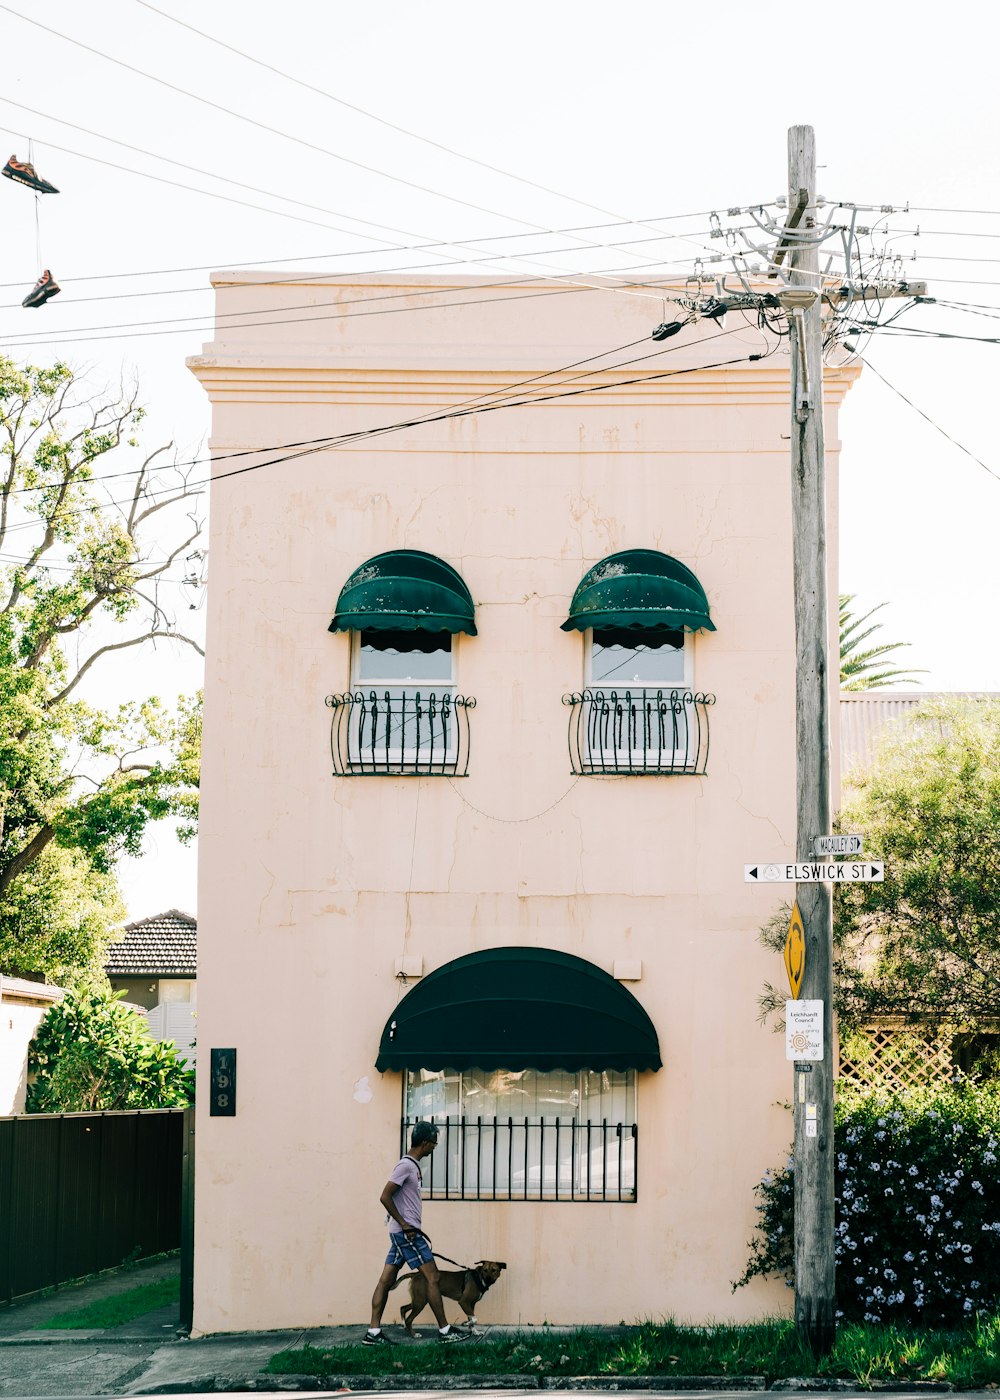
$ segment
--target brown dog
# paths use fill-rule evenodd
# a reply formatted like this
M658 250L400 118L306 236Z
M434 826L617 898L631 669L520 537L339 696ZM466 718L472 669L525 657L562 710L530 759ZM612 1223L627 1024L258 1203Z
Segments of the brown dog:
M488 1290L498 1281L501 1272L507 1267L505 1262L480 1260L467 1270L439 1272L439 1284L442 1297L451 1299L459 1303L465 1313L467 1322L471 1327L476 1323L475 1307ZM397 1279L392 1288L398 1287L401 1283L408 1282L410 1287L410 1303L401 1307L401 1318L408 1334L412 1335L413 1322L427 1305L427 1283L423 1274L416 1272Z

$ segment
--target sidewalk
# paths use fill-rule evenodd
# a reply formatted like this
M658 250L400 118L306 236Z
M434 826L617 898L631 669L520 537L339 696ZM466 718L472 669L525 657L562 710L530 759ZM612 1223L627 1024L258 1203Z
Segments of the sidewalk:
M317 1378L262 1375L262 1369L276 1352L308 1343L321 1348L359 1342L365 1325L233 1334L190 1339L180 1333L178 1306L165 1307L115 1328L62 1330L42 1327L51 1318L138 1287L178 1276L179 1261L170 1259L107 1275L0 1310L0 1397L176 1394L195 1391L268 1391L321 1390ZM368 1378L357 1376L350 1380L351 1389L404 1389L425 1392L429 1389L539 1389L532 1377L430 1377ZM420 1339L406 1339L398 1327L400 1348L437 1344L434 1324L418 1330ZM515 1329L483 1328L483 1335Z
M120 1271L0 1310L0 1400L27 1397L131 1396L201 1392L330 1392L316 1377L263 1375L262 1370L275 1352L308 1344L323 1348L359 1342L365 1328L360 1325L188 1338L179 1332L178 1306L165 1307L116 1328L67 1330L39 1327L52 1317L179 1274L179 1261L171 1259ZM345 1387L354 1390L405 1390L414 1400L435 1391L528 1392L544 1389L616 1391L619 1395L666 1390L711 1394L712 1398L766 1389L763 1377L708 1378L676 1376L575 1378L469 1375L400 1375L396 1377L350 1376ZM784 1393L803 1390L851 1393L851 1386L782 1381L772 1388ZM437 1345L434 1324L420 1329L420 1339L406 1339L399 1328L389 1329L403 1351L407 1346ZM544 1329L488 1326L480 1329L483 1338ZM901 1393L915 1396L950 1387L919 1385L899 1388ZM544 1328L548 1334L575 1328Z

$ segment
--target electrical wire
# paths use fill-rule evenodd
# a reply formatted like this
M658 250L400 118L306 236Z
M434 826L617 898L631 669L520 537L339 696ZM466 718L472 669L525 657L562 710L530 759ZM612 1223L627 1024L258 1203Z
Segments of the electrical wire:
M212 271L221 267L236 269L241 267L254 268L282 263L299 263L327 259L425 251L432 248L464 247L471 239L433 241L414 244L393 244L381 249L355 249L291 257L230 261L216 261L209 264L78 275L63 278L63 282L105 281L142 277L165 276L189 272ZM574 226L552 229L551 234L566 234L610 228L644 226L649 222L662 223L709 216L712 211L697 211L686 214L654 216L652 220L623 220L613 223ZM480 244L532 237L531 233L511 233L474 236ZM0 289L22 287L21 280L0 284ZM681 238L688 236L663 233L664 239ZM615 242L598 246L616 247ZM691 231L691 238L699 232ZM26 139L21 133L12 133Z
M356 269L343 273L327 271L294 274L253 282L254 287L271 287L348 280L362 276L368 277L391 276L406 272L438 270L448 265L439 263L417 263L372 270L360 271ZM103 294L91 297L72 297L66 305L81 305L90 303L140 299L168 295L208 294L213 290L209 284L203 283L193 287L167 288L121 293ZM482 264L493 264L530 256L536 250L549 256L580 251L573 246L553 249L528 250L523 254L490 253L478 258L455 259L454 265L461 267ZM668 235L655 235L651 237L624 240L600 245L603 249L612 250L642 244L668 241ZM662 262L649 263L630 270L637 271L645 267L690 267L689 259L681 263ZM216 264L208 265L207 270L228 270L243 266L253 269L257 264ZM0 310L20 309L21 301L0 305ZM603 275L615 269L597 269L585 274L593 276ZM76 280L89 280L62 277L62 285L64 289ZM0 284L0 288L7 286L23 287L23 281L11 284ZM227 315L255 314L251 312L221 313ZM364 255L353 251L345 256L355 257ZM533 274L532 280L548 280L537 275ZM486 284L500 287L506 283ZM367 300L380 300L392 298L370 298ZM410 291L399 296L413 295ZM511 274L507 274L506 282L510 280ZM526 238L531 235L515 235ZM334 254L318 256L342 256Z
M989 466L980 458L951 435L936 422L923 410L887 379L870 361L862 357L865 364L883 383L943 436L980 466L990 475L1000 481L1000 473Z
M262 68L300 87L359 114L391 130L509 179L585 208L617 218L621 215L597 205L557 191L550 187L462 153L442 143L420 135L355 104L350 103L323 89L318 88L219 39L144 0L136 1L145 8L254 65Z
M532 382L563 373L594 361L618 354L645 343L646 337L624 344L571 363L554 370L546 371L481 394L452 406L456 408L477 402L486 397L505 395ZM271 445L265 448L245 449L225 454L213 454L209 460L210 465L218 461L293 448L312 447L337 440L328 435L320 438ZM136 476L136 468L123 471L86 477L86 483ZM52 488L48 485L12 488L6 495L20 495ZM204 460L200 457L170 463L171 469L187 466L200 466ZM676 344L668 347L664 353L676 351L681 347Z
M214 321L206 322L206 314L201 312L186 316L118 323L110 323L54 330L45 337L45 343L58 339L72 344L76 338L84 339L87 332L119 330L124 332L123 339L141 327L177 326L182 330L201 331L228 330L330 319L326 316L314 315L292 317L290 322L271 319L277 312L298 311L319 312L328 307L337 307L334 318L350 319L354 315L381 314L377 312L340 313L341 307L412 299L424 295L447 296L470 290L485 290L526 286L553 282L567 284L569 290L616 292L626 289L587 283L576 283L567 278L549 274L520 279L509 276L498 282L481 284L472 288L462 285L446 288L435 288L423 293L415 286L405 291L377 296L294 304L271 308L262 306L229 312L216 312ZM5 337L5 342L15 347L23 343L36 344L37 332L14 332ZM691 263L669 264L657 259L635 270L650 268L662 269L665 276L670 276L672 269L687 269ZM238 284L254 288L289 284L290 279L276 282L269 281ZM396 308L402 311L416 311L430 309L443 303L433 302L423 306ZM656 300L663 300L663 287L658 283L635 283L657 287ZM417 270L424 270L423 264L413 268L394 269L393 273ZM235 320L250 316L264 316L260 321ZM483 298L483 302L500 301L514 298ZM472 303L460 302L447 305L464 305ZM181 323L197 322L194 326Z
M506 395L497 402L480 403L486 394L462 402L438 413L428 414L382 426L333 436L299 450L221 473L211 473L211 467L218 458L209 459L209 476L189 484L198 487L329 450L336 450L367 440L415 427L507 408L524 407L588 393L646 383L678 375L734 366L766 359L776 348L765 343L765 351L703 365L686 366L680 369L643 374L632 378L567 390L563 386L580 378L590 377L596 372L606 373L683 348L679 344L596 371L589 371L558 382L550 388L558 390L520 399L509 397L513 390L542 378L563 373L565 368L548 372L493 392L493 396ZM116 501L111 500L63 513L66 518L131 503L132 495ZM37 527L37 521L31 520L7 526L7 533ZM178 486L144 493L144 499L178 491ZM711 340L728 337L743 327L718 332ZM182 499L187 499L203 492L190 490ZM257 449L257 454L271 449Z
M19 332L6 336L4 343L17 350L55 344L66 345L176 334L210 333L218 327L215 321L206 322L201 317L201 325L175 325L176 321L198 321L197 316L182 318L167 318L158 322L143 321L117 324L118 334L80 334L73 328L43 336L33 332ZM404 314L440 309L442 303L432 301L418 306L390 307L377 310L325 314L278 319L271 317L262 321L241 323L227 329L240 329L350 319L375 315ZM448 307L479 305L578 293L582 291L622 292L628 289L583 283L571 283L551 291L519 294L499 297L473 298L457 302L447 302ZM487 287L522 286L551 282L564 283L570 280L549 274L522 281L515 280L486 285ZM659 283L638 283L658 288L653 300L662 301L667 289ZM117 329L114 322L102 326L78 328L83 331ZM436 296L466 289L459 287L434 291ZM418 289L398 295L404 298L422 295ZM358 298L360 303L371 300L396 300L394 296L383 298ZM659 269L665 265L657 259L646 266ZM151 330L130 329L144 325L158 327ZM680 279L678 274L668 279L671 285ZM336 302L318 303L318 309ZM224 314L258 314L249 312Z
M432 188L374 167L258 120L139 68L59 31L4 4L0 4L0 9L75 46L169 90L254 127L340 162L436 198L492 215L537 231L548 231L545 227L513 215ZM364 219L354 219L371 227L387 227ZM406 236L414 236L411 231L391 229Z
M250 63L323 98L411 139L432 147L456 158L581 207L618 218L613 212L571 195L555 190L548 186L459 151L441 142L412 131L314 85L239 49L145 0L135 0L144 8Z
M317 212L330 214L331 216L352 219L352 215L295 199L206 170L145 149L82 126L51 115L4 97L0 100L61 126L67 126L72 129L140 154L216 180L278 200L283 200ZM610 245L572 235L580 245L605 251L612 247L627 257L637 257L621 243ZM297 215L289 215L284 211L267 209L263 206L250 204L243 200L229 200L245 207L249 207L259 211L293 218L298 221L316 225L319 221L312 219L303 219ZM164 181L170 185L215 198L230 198L211 191L205 190L175 181ZM373 239L371 235L359 234L342 226L322 223L318 225L354 237L365 237L370 241L387 242L387 240ZM528 263L535 261L535 266L552 267L550 263L540 263L534 260L529 252L506 255ZM117 168L156 181L162 178L150 172L146 172L125 166L114 166ZM467 262L490 261L489 257L468 259L469 258L446 259L444 266L450 263L463 264ZM671 238L683 241L695 241L684 235L668 234L657 232L654 238L659 239ZM542 256L551 256L560 252L581 251L578 247L556 250L541 250ZM477 246L480 240L471 238L466 244L457 244L453 242L451 246L462 246L482 252ZM100 159L78 152L69 152L66 147L53 146L53 148L88 159L95 160ZM16 132L8 128L0 128L15 137L23 140L28 139L25 133ZM532 231L550 234L555 231L530 224ZM390 226L372 225L376 227L386 227L388 231L399 232ZM441 244L429 244L430 249L444 246ZM612 275L621 269L613 269L606 275ZM444 258L445 254L441 252L434 255ZM524 237L529 235L513 235ZM639 242L644 240L633 240Z

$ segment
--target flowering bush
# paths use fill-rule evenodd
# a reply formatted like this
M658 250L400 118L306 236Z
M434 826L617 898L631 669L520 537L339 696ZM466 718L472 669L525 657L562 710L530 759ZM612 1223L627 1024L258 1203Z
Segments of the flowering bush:
M1000 1088L966 1083L951 1088L910 1090L890 1097L854 1097L838 1104L835 1119L835 1238L838 1317L864 1322L952 1323L1000 1304ZM758 1275L783 1274L791 1287L794 1260L793 1229L794 1161L767 1175L757 1189L760 1218L747 1269L734 1288Z

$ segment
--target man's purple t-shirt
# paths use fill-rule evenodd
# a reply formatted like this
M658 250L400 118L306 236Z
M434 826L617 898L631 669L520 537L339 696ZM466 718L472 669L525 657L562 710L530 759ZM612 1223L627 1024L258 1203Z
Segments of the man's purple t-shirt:
M422 1203L421 1193L422 1177L417 1161L407 1155L402 1158L390 1175L389 1180L398 1186L393 1198L396 1210L408 1226L420 1227L421 1223ZM390 1215L389 1220L390 1233L401 1233L402 1227Z

